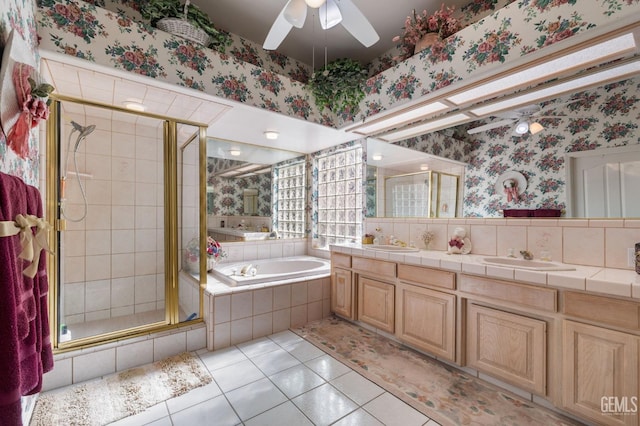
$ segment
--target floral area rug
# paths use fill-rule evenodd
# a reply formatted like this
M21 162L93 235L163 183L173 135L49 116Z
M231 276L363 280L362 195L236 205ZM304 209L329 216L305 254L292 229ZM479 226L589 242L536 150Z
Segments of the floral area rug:
M444 425L575 425L579 423L507 392L493 385L417 352L391 340L335 317L329 317L292 330L302 337L349 366L359 373L431 418Z
M190 353L184 353L154 363L113 374L100 379L69 386L44 393L39 396L30 424L34 426L69 425L104 425L131 415L139 413L156 404L182 394L211 382L213 378L198 358Z

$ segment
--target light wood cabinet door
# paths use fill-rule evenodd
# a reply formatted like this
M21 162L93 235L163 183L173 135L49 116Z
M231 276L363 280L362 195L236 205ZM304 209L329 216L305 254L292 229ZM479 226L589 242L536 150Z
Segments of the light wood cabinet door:
M444 359L455 361L455 305L456 299L455 295L432 290L417 286L400 283L396 288L397 311L396 330L396 335L402 340L418 349L424 350Z
M563 407L569 411L600 424L615 425L639 425L638 400L639 393L638 372L638 347L640 339L632 335L566 320L563 327L563 386L562 399Z
M386 283L361 276L358 276L358 319L381 330L393 333L395 320L394 317L394 296L395 288L393 284Z
M348 319L355 319L354 315L355 311L354 306L355 296L354 292L355 288L353 284L351 271L349 270L338 268L332 268L331 285L331 312Z
M546 395L546 322L469 303L467 310L467 364L472 367L524 389L540 395Z

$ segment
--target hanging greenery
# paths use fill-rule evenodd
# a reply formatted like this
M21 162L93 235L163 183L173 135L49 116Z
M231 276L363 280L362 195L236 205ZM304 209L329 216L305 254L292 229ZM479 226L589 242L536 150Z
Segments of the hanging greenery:
M321 109L326 107L335 113L339 113L349 108L354 112L356 111L360 102L364 98L365 94L363 89L368 73L357 61L347 58L343 58L332 61L325 66L324 70L315 72L309 81L308 86L315 97L316 105Z
M216 29L206 13L193 4L188 3L186 20L194 26L201 29L209 35L209 47L213 48L223 53L225 52L225 47L231 45L231 40L228 33L220 30ZM171 18L184 19L184 5L180 3L180 0L148 0L142 3L140 10L143 17L151 22L151 26L156 26L157 22L164 18Z

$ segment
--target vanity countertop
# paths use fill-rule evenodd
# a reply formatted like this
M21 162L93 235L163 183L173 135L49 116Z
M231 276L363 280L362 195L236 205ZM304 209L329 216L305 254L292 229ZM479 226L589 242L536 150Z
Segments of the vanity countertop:
M514 280L531 284L586 291L597 293L640 299L640 276L633 270L619 269L578 265L572 265L576 270L568 271L544 271L526 270L517 268L484 264L482 259L491 256L475 254L449 254L443 251L429 250L421 250L417 252L403 253L392 253L381 251L368 250L359 244L331 245L331 251L359 256L436 268L457 272L479 275L508 280Z

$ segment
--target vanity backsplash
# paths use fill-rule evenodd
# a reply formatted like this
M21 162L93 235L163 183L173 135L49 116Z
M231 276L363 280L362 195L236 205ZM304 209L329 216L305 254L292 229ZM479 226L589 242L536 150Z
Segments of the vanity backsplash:
M492 256L506 256L512 248L517 252L527 250L533 254L534 259L540 259L542 254L554 261L572 264L633 270L637 266L629 263L629 250L637 252L636 242L640 241L640 219L558 219L554 218L456 219L407 219L374 218L366 220L363 232L377 237L393 235L400 240L415 244L416 247L423 248L421 237L425 231L433 232L434 237L430 245L431 250L447 251L450 238L458 227L465 228L467 237L474 243L471 253Z

